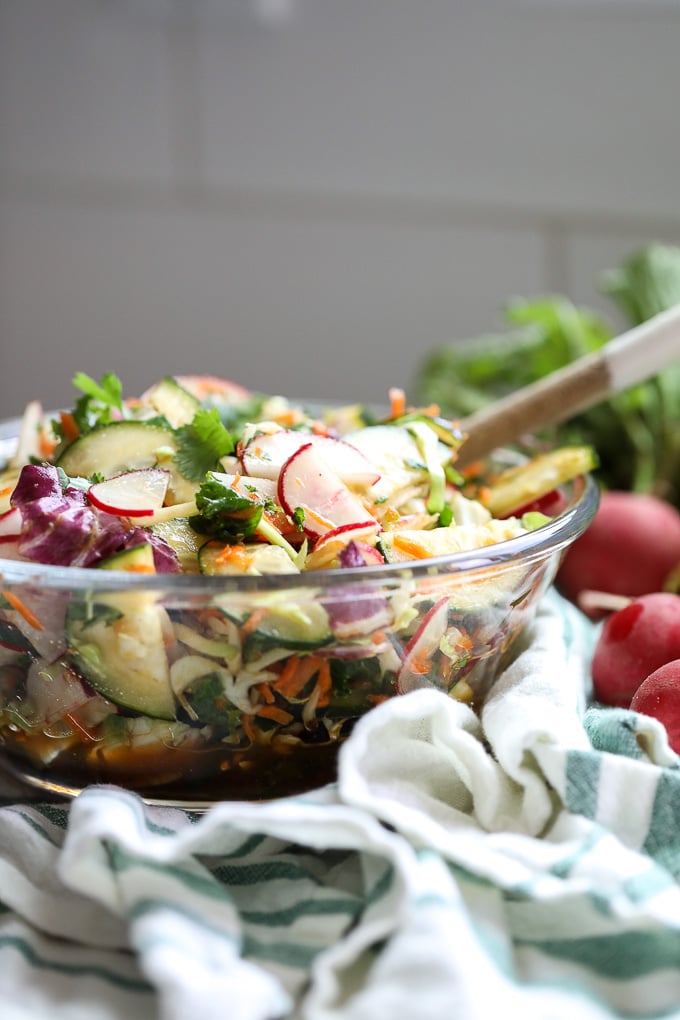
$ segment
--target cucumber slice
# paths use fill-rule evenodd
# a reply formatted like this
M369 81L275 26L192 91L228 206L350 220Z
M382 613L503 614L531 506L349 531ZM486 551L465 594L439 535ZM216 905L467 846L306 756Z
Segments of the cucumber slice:
M88 478L97 473L107 478L132 470L160 467L170 472L170 481L166 497L166 505L192 501L199 486L184 478L173 461L177 448L176 439L171 429L155 423L127 420L99 426L74 441L61 453L56 462L71 477L79 476Z
M146 392L145 399L159 414L163 415L174 429L190 423L196 413L201 407L200 401L180 384L175 378L168 375Z
M158 466L169 467L168 463L177 451L175 438L171 430L157 424L125 420L96 427L70 444L58 458L57 463L68 475L88 478L97 473L107 478L127 471Z
M129 549L121 551L102 561L97 565L97 569L155 573L153 549L150 543L144 542L139 545Z
M283 648L293 651L310 651L328 644L334 640L330 629L328 615L324 607L318 602L308 602L296 605L269 607L266 614L255 629L246 635L243 641L242 655L246 662L251 662L264 652L274 648Z
M259 543L251 543L242 547L243 553L231 560L223 557L224 562L219 562L226 546L222 542L210 541L201 547L198 554L200 572L207 575L224 575L245 574L254 575L299 573L298 569L291 560L287 552L282 547Z
M105 605L93 607L95 613L83 614L83 605L73 604L67 612L65 628L69 644L69 655L75 667L101 695L120 706L153 718L171 720L176 719L176 706L170 682L170 671L164 644L162 612L153 604L138 604L133 612L115 612L115 600L112 595Z
M207 540L206 536L199 535L191 526L186 518L176 518L153 525L150 530L166 541L174 551L179 559L182 573L196 574L200 573L198 558L200 548Z

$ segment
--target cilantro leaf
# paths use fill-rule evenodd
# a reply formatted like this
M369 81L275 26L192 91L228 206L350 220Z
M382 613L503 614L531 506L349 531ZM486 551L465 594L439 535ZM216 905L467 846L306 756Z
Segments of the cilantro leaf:
M174 459L182 475L190 481L201 481L208 472L217 468L222 457L231 453L234 448L233 438L221 422L217 408L200 408L189 424L179 427L176 432L180 447Z
M262 519L263 506L247 497L238 494L235 490L216 479L208 471L208 477L201 485L196 496L196 504L200 514L189 519L192 528L199 533L221 539L227 542L239 541L253 533Z
M106 424L123 417L128 417L122 397L122 383L112 371L103 374L99 383L85 373L79 371L72 380L74 386L84 394L76 401L73 413L73 417L81 434L89 431L97 425Z

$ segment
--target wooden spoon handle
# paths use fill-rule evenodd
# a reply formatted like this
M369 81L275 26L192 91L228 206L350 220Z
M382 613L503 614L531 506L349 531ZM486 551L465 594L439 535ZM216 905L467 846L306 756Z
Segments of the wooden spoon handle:
M485 456L500 446L507 446L547 425L559 423L613 395L654 376L680 357L680 304L630 330L608 343L597 352L583 357L537 381L491 404L460 422L467 437L460 450L457 464L463 466Z

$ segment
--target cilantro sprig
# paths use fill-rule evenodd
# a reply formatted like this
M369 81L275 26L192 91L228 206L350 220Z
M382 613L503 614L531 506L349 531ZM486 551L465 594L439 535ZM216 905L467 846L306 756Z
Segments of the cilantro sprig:
M106 424L129 416L123 401L121 380L112 372L105 372L99 382L83 372L77 372L72 381L74 386L84 394L77 399L73 411L73 417L81 435L99 425Z
M262 518L263 508L261 504L239 494L234 489L215 478L209 471L196 496L196 504L200 514L190 518L191 527L200 534L208 535L231 543L240 541L254 533Z
M174 459L181 474L189 480L199 482L203 480L208 472L217 469L221 458L231 453L234 449L234 442L230 433L221 422L218 410L214 408L202 408L197 411L189 424L179 427L176 431L179 449Z

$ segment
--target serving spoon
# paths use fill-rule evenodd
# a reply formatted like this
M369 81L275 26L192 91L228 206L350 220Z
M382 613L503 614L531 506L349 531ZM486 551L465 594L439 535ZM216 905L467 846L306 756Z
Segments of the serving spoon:
M598 351L584 356L545 377L494 402L460 421L460 428L467 436L459 451L457 466L464 466L484 457L498 447L507 446L547 425L557 424L594 405L652 377L680 358L680 303L611 340Z

